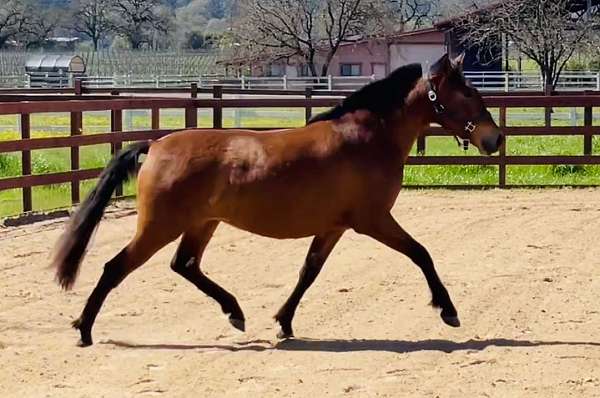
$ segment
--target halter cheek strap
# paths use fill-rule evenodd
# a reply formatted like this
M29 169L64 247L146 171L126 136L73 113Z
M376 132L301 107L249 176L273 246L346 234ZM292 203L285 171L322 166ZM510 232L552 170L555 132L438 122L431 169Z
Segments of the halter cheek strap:
M438 101L437 93L436 92L433 88L431 84L431 82L429 82L428 95L428 97L434 108L434 110L436 114L440 114L444 112L445 111L445 107Z
M430 79L427 79L428 89L428 99L433 104L434 112L438 115L445 113L445 107L440 103L438 98L437 93ZM477 128L477 124L470 120L465 123L464 127L464 131L471 137ZM470 142L470 138L465 138L467 139L462 139L462 146L465 151L467 150ZM454 135L455 138L459 146L461 146L461 142L458 136Z

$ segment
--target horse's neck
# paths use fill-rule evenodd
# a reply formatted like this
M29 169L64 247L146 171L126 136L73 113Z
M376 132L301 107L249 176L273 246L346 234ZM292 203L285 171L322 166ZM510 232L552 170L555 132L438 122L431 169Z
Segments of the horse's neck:
M404 163L417 139L430 124L432 117L426 89L425 85L420 81L407 97L404 107L399 111L394 114L388 122L391 127L391 133L392 139L395 144L395 150L399 152L399 158Z

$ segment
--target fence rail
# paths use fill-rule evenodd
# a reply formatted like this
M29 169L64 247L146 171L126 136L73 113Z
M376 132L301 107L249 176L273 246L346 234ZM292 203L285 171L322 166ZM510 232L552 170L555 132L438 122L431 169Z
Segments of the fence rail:
M315 90L355 90L375 80L375 76L342 76L310 77L252 77L230 78L214 76L170 76L166 75L141 78L133 78L129 76L101 77L86 77L83 83L85 87L93 88L104 87L184 87L196 82L200 88L210 88L216 85L232 89L242 89L303 90L309 87ZM470 80L475 87L483 91L502 91L506 92L523 91L544 91L544 81L541 75L537 73L503 72L465 72L465 76ZM593 90L600 91L600 72L562 72L556 86L556 91L581 90Z
M313 98L310 90L306 92L307 98L282 97L278 98L258 98L222 99L224 88L216 85L212 90L213 98L197 98L198 88L195 84L189 90L190 98L130 97L106 96L97 95L89 97L81 95L82 87L76 97L59 96L53 100L43 99L29 100L37 96L18 95L12 100L0 101L0 115L19 114L20 118L21 139L16 140L0 141L0 153L21 152L22 175L0 179L0 190L22 189L23 212L32 210L32 187L63 183L71 183L71 200L74 205L80 200L80 181L97 177L102 169L80 169L79 158L80 147L99 144L111 144L113 154L125 142L159 138L174 131L160 128L160 109L181 109L185 111L185 128L195 128L198 124L198 109L212 109L212 128L223 128L223 109L236 108L300 108L305 110L305 119L311 118L313 108L331 107L338 103L340 98L332 97ZM577 164L600 165L600 156L593 154L592 138L600 133L600 126L593 126L593 109L600 106L600 94L579 95L531 96L484 96L487 107L499 109L499 125L507 136L584 136L582 154L569 156L514 156L506 154L506 146L502 147L498 156L487 157L471 156L425 156L428 136L449 136L453 134L438 127L431 127L425 136L418 139L417 148L422 155L408 157L408 165L493 165L499 167L497 187L506 187L506 171L508 165L538 165ZM30 115L48 112L66 112L70 114L71 136L63 137L31 138ZM70 148L71 171L36 175L32 174L31 151L50 148ZM533 107L545 109L545 125L540 127L508 127L506 123L507 108ZM82 113L91 111L111 111L111 132L98 134L82 134ZM550 112L551 107L580 107L584 109L584 126L578 127L552 126ZM123 110L150 110L151 130L123 131Z
M193 83L197 84L199 88L211 88L216 85L229 89L252 90L258 89L271 90L302 90L309 88L316 90L355 90L374 80L376 76L349 76L297 77L284 76L276 77L230 77L215 75L131 75L96 76L91 75L82 78L83 86L89 88L173 88L188 87ZM524 72L472 72L464 72L466 76L478 90L496 92L544 91L544 82L540 73ZM73 79L70 75L50 74L38 73L32 76L26 75L0 76L0 87L9 88L57 87L65 87L72 83ZM556 85L556 91L582 91L589 90L600 91L600 71L567 71L562 73Z
M545 83L540 73L518 72L465 72L465 77L470 80L473 85L480 90L485 91L503 91L507 92L522 91L543 91ZM600 91L600 71L566 71L561 74L558 80L555 88L557 91L574 90L591 90Z

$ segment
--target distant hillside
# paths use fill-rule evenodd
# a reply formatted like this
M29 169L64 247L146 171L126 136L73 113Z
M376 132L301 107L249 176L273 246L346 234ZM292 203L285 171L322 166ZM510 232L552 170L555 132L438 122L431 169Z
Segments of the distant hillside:
M41 6L46 7L48 7L65 8L69 6L70 0L38 0Z
M233 0L162 0L163 4L173 9L184 7L195 1L202 3L203 6L207 8L212 12L217 13L227 13ZM71 0L36 0L41 6L48 7L67 8L71 2Z

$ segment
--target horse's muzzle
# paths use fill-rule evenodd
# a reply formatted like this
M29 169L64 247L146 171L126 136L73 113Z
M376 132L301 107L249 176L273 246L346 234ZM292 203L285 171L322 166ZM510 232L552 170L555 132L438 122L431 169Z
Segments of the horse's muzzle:
M504 142L505 138L502 132L499 130L486 136L481 138L481 144L483 151L489 155L497 152Z

